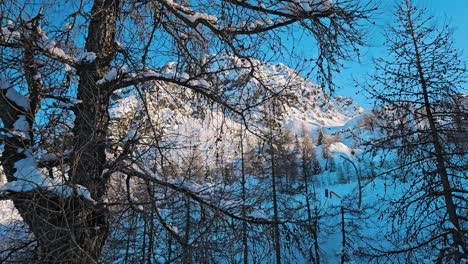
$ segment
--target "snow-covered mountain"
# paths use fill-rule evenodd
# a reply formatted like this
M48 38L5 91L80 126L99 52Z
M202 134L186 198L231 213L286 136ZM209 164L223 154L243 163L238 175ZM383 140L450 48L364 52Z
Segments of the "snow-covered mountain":
M282 64L262 63L255 61L248 63L255 66L255 75L250 75L250 68L229 70L233 64L246 63L229 57L225 62L222 78L216 80L207 78L204 82L197 78L199 83L225 83L211 91L231 105L240 104L249 108L245 115L249 128L260 133L266 128L263 119L271 113L271 104L264 100L273 94L278 94L275 105L275 120L292 134L300 135L305 131L315 138L320 130L334 140L328 144L315 147L319 162L323 169L329 166L329 160L323 157L323 152L329 152L336 156L336 167L341 168L348 165L339 155L350 157L361 152L360 147L350 131L360 130L363 123L364 110L350 98L342 97L329 97L322 88L306 78L302 78L299 73ZM142 142L139 154L141 158L151 160L151 152L145 152L146 143L156 143L168 148L176 147L172 159L181 161L193 154L195 147L201 155L204 163L209 166L214 163L220 150L226 163L235 163L238 158L238 135L242 126L240 118L222 107L210 105L196 94L181 85L156 83L151 87L147 87L140 93L121 91L110 110L112 121L111 137L116 141L124 143L129 140L138 139ZM332 171L328 169L318 176L317 193L323 192L327 187L342 195L355 195L355 175L347 175L349 182L342 191L335 188L344 172L340 169ZM340 235L335 232L321 234L321 239L328 235L329 240L323 239L326 258L332 263L337 259L335 253L338 249ZM212 183L197 184L184 181L184 186L208 191ZM7 223L18 221L18 215L9 213L8 217L0 214L0 221ZM270 218L269 209L259 209L248 213L252 215ZM322 208L334 207L337 201L330 201L319 197ZM1 212L13 212L12 203L2 203L0 207ZM165 65L166 74L175 75L175 65ZM259 183L255 177L251 177L252 187L256 184L262 188L270 188L264 183ZM239 183L235 182L230 188L235 189ZM302 196L292 197L300 202ZM222 203L236 204L229 200ZM334 217L330 223L336 224ZM251 139L257 137L252 134ZM236 80L242 80L240 84Z
M274 114L276 120L280 122L293 133L297 133L303 128L310 131L322 127L343 126L345 123L363 113L363 108L350 98L338 96L331 98L322 88L308 79L301 77L299 73L283 64L265 63L255 60L249 62L241 61L236 58L229 57L211 64L212 71L221 72L215 81L210 75L202 83L217 85L210 88L210 92L227 105L232 105L238 109L244 110L244 116L251 125L261 127L262 119L272 111L268 99L274 95L276 99ZM135 115L145 108L149 109L151 118L167 132L187 136L202 128L206 134L209 130L219 130L221 125L233 126L238 129L241 117L228 113L225 108L214 105L208 105L189 89L181 86L157 83L151 89L147 89L143 97L135 95L127 95L116 101L114 107L110 109L111 116L116 120ZM172 63L163 67L172 76L187 74L177 72L175 64ZM224 66L218 66L222 61ZM245 64L251 65L243 68ZM200 79L196 81L201 84Z
M250 137L254 141L258 140L257 134L268 133L268 122L265 118L272 118L292 135L300 135L305 131L315 138L319 129L345 126L348 121L358 118L365 110L349 97L330 97L322 88L308 79L301 77L298 72L280 63L263 63L257 60L246 61L233 57L226 57L209 64L212 72L217 72L216 77L205 75L205 80L197 76L190 80L190 75L182 72L174 62L162 67L168 76L184 76L191 82L202 83L206 85L212 84L208 91L225 104L244 111L243 119L222 105L209 103L191 90L180 85L155 82L153 87L146 88L144 92L139 94L123 92L110 110L111 117L115 120L114 134L115 140L125 141L132 137L153 138L156 129L159 137L158 143L168 148L177 147L175 156L187 156L195 150L200 151L206 165L213 163L220 151L227 161L233 161L238 158L238 136L244 121L251 132ZM338 146L330 145L333 151L341 150L345 153L352 152L351 147L357 147L351 142L346 142L349 146L344 145ZM270 98L274 95L274 104Z

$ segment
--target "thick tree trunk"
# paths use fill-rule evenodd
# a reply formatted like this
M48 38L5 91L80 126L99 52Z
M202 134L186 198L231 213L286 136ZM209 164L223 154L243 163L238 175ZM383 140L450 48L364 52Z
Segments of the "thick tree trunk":
M11 197L17 209L37 240L38 251L34 260L39 263L97 263L107 230L107 226L101 222L99 216L103 210L91 202L76 195L68 196L61 196L59 192L53 194L43 188L34 190L14 193ZM33 144L28 138L11 137L6 140L1 162L3 166L3 170L9 182L18 181L15 166L18 161L25 159L31 154L28 149ZM0 114L5 128L13 131L15 122L22 116L26 116L30 128L34 117L31 111L8 100L5 94L5 90L1 90L0 101L3 110ZM20 170L28 170L28 168L19 167Z
M86 187L95 201L99 201L104 194L107 183L101 176L105 163L106 133L108 129L109 116L108 109L111 87L97 87L96 83L108 70L115 53L114 37L118 13L118 0L96 0L92 10L85 50L96 53L97 60L81 63L77 69L80 79L78 90L78 99L83 101L75 109L74 149L70 177L71 182ZM64 195L47 193L49 190L38 189L30 191L15 193L12 197L13 202L37 240L38 250L35 260L39 263L98 263L103 245L108 234L108 212L100 205L77 195ZM7 89L0 90L1 118L5 128L14 131L16 122L21 118L25 118L29 127L29 137L12 137L6 140L1 162L8 182L17 181L15 163L32 155L28 150L32 145L32 125L41 100L43 89L42 84L34 79L38 67L34 63L34 49L26 47L23 55L24 70L29 87L30 101L29 106L20 105L6 97Z
M115 0L96 0L93 5L85 48L87 52L92 52L96 54L96 60L89 63L83 62L77 71L80 78L77 99L82 101L74 110L75 114L73 165L70 176L72 183L81 185L86 187L94 200L99 201L105 193L108 180L101 177L106 161L105 151L107 142L107 135L109 123L109 116L108 109L112 87L97 87L96 82L108 72L116 52L115 43L115 35L119 1ZM77 228L72 230L80 230L80 239L78 245L84 249L94 260L98 261L104 242L107 237L109 212L103 208L95 207L88 208L80 207L75 217L78 224Z
M96 60L84 60L78 67L78 74L80 78L77 97L82 103L78 104L74 110L76 116L74 130L74 155L72 171L70 176L73 183L79 184L85 186L98 200L104 193L107 182L102 179L101 175L106 161L105 150L107 142L107 135L109 123L109 115L108 110L111 92L112 87L104 86L97 86L96 82L104 76L108 71L116 51L114 38L115 34L118 11L117 9L118 1L112 0L96 0L91 15L92 15L88 30L88 35L85 47L87 52L93 52L96 56Z

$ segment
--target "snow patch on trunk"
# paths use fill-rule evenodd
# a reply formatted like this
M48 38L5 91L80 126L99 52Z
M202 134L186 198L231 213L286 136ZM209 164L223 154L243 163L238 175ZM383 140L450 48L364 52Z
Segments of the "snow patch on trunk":
M0 80L0 90L7 90L6 93L6 97L24 110L29 110L30 106L30 101L28 97L19 93L10 85L5 81L4 80Z
M95 61L97 57L95 53L93 52L85 52L83 53L74 60L78 63L91 63Z
M21 138L25 140L31 140L29 133L30 130L29 125L27 121L26 116L22 115L20 115L13 125L14 126L14 130L11 132L12 134L20 137Z

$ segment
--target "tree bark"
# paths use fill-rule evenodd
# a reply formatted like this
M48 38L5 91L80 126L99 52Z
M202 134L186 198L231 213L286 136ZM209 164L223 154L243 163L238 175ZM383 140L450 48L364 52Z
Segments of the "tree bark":
M79 184L87 188L95 201L99 201L105 191L106 182L101 176L105 163L106 133L108 129L109 116L108 109L111 87L97 87L96 83L108 70L115 53L114 37L118 13L118 0L96 0L93 5L86 43L86 51L96 53L97 60L80 64L77 69L80 80L78 88L78 99L83 101L74 110L75 116L73 160L69 179L74 185ZM40 189L30 191L13 193L12 198L14 204L36 238L38 247L35 259L38 263L98 263L108 231L108 213L100 204L84 199L77 194L69 195L51 194L48 189ZM17 181L15 163L26 158L33 145L33 137L32 126L43 95L42 83L34 78L38 69L34 59L33 38L30 47L26 45L24 49L23 60L25 75L29 88L30 106L19 105L6 96L7 90L0 90L1 118L5 128L12 131L16 129L14 123L24 116L29 126L28 137L11 137L6 140L1 162L8 181Z
M271 118L275 116L275 107L273 102L272 110L272 114L269 118L270 126L269 145L270 149L271 169L272 191L273 213L273 219L274 223L273 225L275 254L276 264L281 264L281 246L279 226L279 217L277 195L277 185L276 180L277 182L276 168L277 164L276 163L276 150L274 145L274 141L273 126Z

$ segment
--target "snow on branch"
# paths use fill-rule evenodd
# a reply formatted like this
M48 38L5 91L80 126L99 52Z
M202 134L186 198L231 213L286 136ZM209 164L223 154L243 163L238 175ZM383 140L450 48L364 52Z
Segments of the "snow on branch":
M330 11L336 6L332 1L328 0L299 0L271 2L268 3L268 8L266 3L249 3L249 1L239 0L226 0L230 3L261 14L274 16L282 18L295 19L295 20L326 16L330 15Z
M78 196L94 203L89 191L85 187L78 185L73 186L67 185L63 180L48 178L41 170L31 148L29 148L32 139L30 135L32 129L31 120L28 119L27 113L30 108L29 98L17 92L13 87L3 80L0 80L0 91L4 95L2 103L8 105L14 105L14 107L6 107L1 115L6 131L16 139L9 143L15 145L18 159L13 164L14 172L11 176L14 180L7 181L0 190L2 198L8 196L8 194L23 193L27 193L35 191L44 191L53 196L68 198L72 196ZM7 112L9 108L12 112Z
M93 63L96 59L97 57L95 53L93 52L84 52L74 59L75 62L79 64L84 63Z
M45 56L69 65L74 66L75 64L73 58L67 55L63 49L59 47L58 43L48 37L46 32L39 26L29 22L24 25L20 25L15 28L14 23L10 20L7 27L0 27L0 45L3 46L17 48L25 48L32 44L35 50L39 51Z
M288 14L295 15L307 14L310 15L322 13L332 8L334 4L329 0L294 0L292 1L288 1L284 7L280 9L282 11Z
M36 42L38 47L42 50L46 52L49 57L57 59L63 62L70 63L73 61L71 57L66 54L64 50L60 48L56 42L48 37L46 33L38 26L37 29L37 33L39 34L39 38Z
M270 31L274 29L292 24L301 21L309 19L329 17L341 10L334 1L328 0L303 0L281 1L258 1L252 4L247 0L227 0L225 1L237 7L246 12L254 12L245 20L237 21L235 25L230 23L225 24L219 17L205 13L196 11L189 6L176 3L172 0L166 0L161 3L179 19L189 26L194 28L201 24L205 26L218 36L224 39L227 35L252 35Z
M20 137L21 139L26 140L31 140L29 133L30 132L29 125L26 119L26 116L22 115L20 115L13 125L14 129L15 130L11 131L12 134Z
M215 16L200 12L197 12L187 7L174 2L173 0L164 0L166 1L161 1L167 8L173 11L175 15L182 19L187 21L195 25L199 23L204 23L204 24L208 23L212 25L214 25L218 23L218 18Z
M136 85L143 82L154 81L165 81L183 85L188 85L206 89L210 87L210 83L203 79L192 77L187 72L179 72L175 69L174 62L168 62L166 65L159 69L154 70L148 69L144 69L131 73L127 72L125 67L116 68L112 67L104 76L104 77L96 82L97 85L109 85L114 87L117 89L133 85Z
M24 158L17 161L14 165L16 171L13 176L17 179L16 180L7 182L0 190L3 193L19 193L35 191L45 191L54 196L58 196L64 198L69 198L72 196L77 196L92 202L95 203L91 196L89 191L85 187L78 185L70 186L58 179L52 179L44 175L39 167L37 162L30 149L18 149L18 152L24 155Z
M21 40L21 36L20 32L14 30L13 27L11 19L9 22L9 26L7 27L1 27L0 30L0 44L8 46L15 46L19 44Z
M21 108L23 109L21 110L28 111L30 108L30 101L28 96L23 95L19 93L10 85L5 81L1 79L0 80L0 90L6 90L6 94L5 92L6 97L16 105Z

